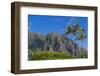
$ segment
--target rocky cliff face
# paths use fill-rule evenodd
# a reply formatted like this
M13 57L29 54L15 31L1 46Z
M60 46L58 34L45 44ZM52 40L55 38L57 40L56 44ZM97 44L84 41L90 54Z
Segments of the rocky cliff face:
M87 50L78 46L75 42L71 40L65 35L59 35L53 32L49 33L45 36L35 33L28 33L28 43L29 55L28 53L30 59L31 57L31 55L32 51L36 51L40 50L41 51L53 51L60 52L64 52L68 54L69 53L71 55L78 57L84 52L87 53Z

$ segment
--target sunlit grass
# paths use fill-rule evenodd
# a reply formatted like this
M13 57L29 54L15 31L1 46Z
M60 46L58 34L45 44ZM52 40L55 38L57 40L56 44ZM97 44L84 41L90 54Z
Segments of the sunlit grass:
M33 52L32 55L32 60L48 60L61 59L69 59L74 58L68 54L63 52L59 52L49 51L35 51L37 52Z

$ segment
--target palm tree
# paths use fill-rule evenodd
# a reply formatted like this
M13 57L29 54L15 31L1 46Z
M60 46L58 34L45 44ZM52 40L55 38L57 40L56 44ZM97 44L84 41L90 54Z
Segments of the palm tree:
M75 40L79 40L77 41L81 40L82 42L82 53L83 51L83 42L86 37L85 32L84 34L84 29L82 27L81 29L78 23L73 26L69 26L71 25L67 26L65 33L66 35L70 35L70 40L72 40L71 37L71 35L74 35L75 36ZM70 43L70 50L71 48L71 41ZM73 54L74 56L74 51Z
M70 41L71 39L72 30L71 25L69 25L66 27L65 34L70 36ZM71 42L69 42L70 46L70 52L71 50Z
M72 33L74 37L75 39L77 35L79 33L80 27L78 23L77 23L73 26L72 30L73 28ZM79 49L77 46L76 47L78 50L77 52L79 52ZM78 53L75 53L76 56L78 56ZM76 39L74 40L78 41L78 39ZM77 43L77 42L76 41L76 43ZM79 43L78 44L79 46Z
M84 29L80 29L79 31L79 35L78 33L76 40L81 40L82 42L82 55L83 53L83 42L86 37L86 34L84 33Z
M73 40L71 39L71 35L72 35L76 36L79 31L80 27L79 24L75 24L74 26L68 25L70 26L67 26L65 33L66 35L70 35L70 40ZM71 48L71 41L70 43L70 50ZM73 53L73 57L75 52L73 51L72 51Z

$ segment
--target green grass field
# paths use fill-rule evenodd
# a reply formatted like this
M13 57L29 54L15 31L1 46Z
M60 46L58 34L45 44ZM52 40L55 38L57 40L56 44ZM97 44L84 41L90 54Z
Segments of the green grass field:
M48 60L61 59L72 59L73 57L68 54L64 53L65 52L61 52L47 51L35 51L37 52L33 52L32 55L32 60Z

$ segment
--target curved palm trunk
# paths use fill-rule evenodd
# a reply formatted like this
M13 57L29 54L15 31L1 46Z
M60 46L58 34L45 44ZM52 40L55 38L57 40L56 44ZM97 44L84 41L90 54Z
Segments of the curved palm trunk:
M82 59L83 57L83 39L82 41Z
M79 39L78 41L78 57L80 57L79 51L80 53L79 46Z
M72 54L70 54L74 56L74 54L71 44L72 39L71 38L71 33L70 35L70 41L71 39L70 44L70 52L71 50Z
M71 51L71 40L70 42L70 53ZM70 41L71 39L71 33L70 35ZM72 54L71 53L71 55L72 55Z

